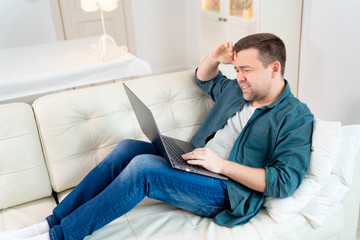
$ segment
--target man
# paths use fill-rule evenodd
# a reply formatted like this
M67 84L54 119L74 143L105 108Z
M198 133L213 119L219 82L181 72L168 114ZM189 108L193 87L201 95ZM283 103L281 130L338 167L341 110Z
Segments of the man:
M230 205L228 209L216 215L215 220L218 224L229 226L246 223L259 212L265 196L273 196L281 198L290 196L300 184L308 168L310 153L313 120L313 116L308 108L291 94L289 86L284 77L286 54L284 43L276 36L272 34L254 34L246 37L238 41L234 47L229 43L223 43L214 48L207 58L201 63L196 73L196 79L201 88L208 92L215 103L206 119L192 139L193 144L199 148L183 156L191 164L200 165L212 171L228 176L227 188ZM228 80L218 69L220 63L233 64L237 74L237 81ZM201 148L206 144L206 148Z
M230 180L215 179L174 169L170 167L166 160L159 156L154 148L150 143L132 140L123 141L98 165L80 183L54 210L52 215L48 217L46 222L18 230L0 233L0 239L8 239L35 236L27 239L81 239L132 209L146 196L163 201L202 216L213 217L216 223L230 227L245 223L258 213L266 196L286 197L292 194L299 185L307 171L310 155L313 116L307 107L293 96L287 83L283 78L286 58L285 46L279 38L271 34L254 34L239 40L234 47L228 43L217 45L196 71L196 80L200 86L211 95L214 105L209 114L191 141L197 148L193 151L183 155L184 160L192 164L202 166L208 170L228 176ZM233 64L237 73L237 81L227 79L218 69L220 63ZM44 234L36 237L39 232Z

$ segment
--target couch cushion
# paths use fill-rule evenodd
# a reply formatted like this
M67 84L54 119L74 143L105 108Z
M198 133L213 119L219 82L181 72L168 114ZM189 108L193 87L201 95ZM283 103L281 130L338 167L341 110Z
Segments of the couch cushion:
M131 240L140 239L165 240L169 239L176 240L196 240L200 239L213 240L223 239L270 240L299 240L303 239L322 240L327 240L334 236L342 228L344 220L342 206L338 205L325 227L314 230L305 217L298 214L294 217L282 223L275 223L267 213L265 209L259 212L249 223L231 228L217 225L211 218L203 218L188 212L159 201L146 198L137 206L132 210L86 238L90 240L107 240L114 239Z
M291 219L281 223L276 223L267 213L265 209L261 210L249 223L230 228L217 225L211 218L203 218L191 213L154 199L146 198L129 212L115 220L85 239L98 240L107 240L114 239L133 240L142 239L165 240L169 239L176 240L180 240L184 239L191 240L205 239L209 240L226 239L240 239L255 240L259 239L298 240L304 239L323 240L331 239L343 228L344 220L344 213L342 204L337 205L327 222L326 226L316 229L313 228L305 217L299 214L294 215ZM67 191L60 194L59 199L60 201L71 191Z
M77 185L93 167L97 165L120 141L127 138L145 139L141 131L123 88L122 83L116 83L59 93L42 97L36 100L33 105L34 111L37 119L45 157L49 171L53 188L57 193L73 187ZM193 70L127 81L127 85L151 108L158 122L160 130L166 134L188 140L203 120L212 105L209 97L195 84Z
M43 222L47 216L51 214L53 209L56 205L54 198L51 196L19 205L2 210L0 210L0 232L6 230L17 229L28 226L38 223Z
M217 225L211 218L203 218L165 203L152 199L146 198L137 206L131 211L94 233L85 239L95 239L108 240L112 239L133 240L137 239L158 240L181 240L185 239L190 240L208 239L206 240L227 239L237 239L240 235L242 239L253 240L257 240L261 239L256 229L250 224L239 226L235 228L229 228Z
M344 214L343 207L340 203L334 211L328 221L327 225L322 228L315 229L311 226L306 218L302 215L298 214L286 221L280 223L276 223L267 213L264 208L260 213L250 220L250 224L251 224L258 230L262 240L274 240L272 239L281 240L320 240L339 239L333 236L337 236L338 232L343 228L344 224Z
M234 228L230 228L217 225L211 218L203 218L189 212L180 209L176 207L160 201L152 199L146 198L136 206L136 207L126 214L118 218L107 225L103 228L95 232L85 239L100 239L98 240L115 239L129 240L136 239L161 239L165 240L170 239L174 240L191 239L235 239L239 236L246 236L246 239L253 240L261 239L257 230L250 224L248 224ZM60 202L72 191L68 190L58 194L58 198Z
M125 97L120 84L110 84L96 87L63 92L42 97L36 100L33 104L34 110L39 127L39 131L50 176L53 189L58 192L71 188L77 185L93 167L94 167L113 149L118 142L125 138L136 138L140 137L140 130L137 130L131 117L130 108Z
M184 140L189 140L193 135L201 124L212 106L212 102L208 94L201 90L195 82L194 75L194 70L180 72L160 75L143 78L125 82L130 89L150 108L154 115L161 132L166 135L178 138Z
M39 137L32 110L29 105L21 103L8 104L0 105L0 210L27 202L50 196L52 192L50 184L49 177L45 164L43 156Z

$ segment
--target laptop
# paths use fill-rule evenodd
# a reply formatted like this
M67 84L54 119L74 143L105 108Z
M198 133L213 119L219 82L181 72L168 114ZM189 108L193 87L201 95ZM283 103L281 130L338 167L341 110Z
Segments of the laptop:
M211 177L216 178L227 180L228 178L220 174L215 173L208 170L200 166L188 164L185 160L182 159L181 155L185 153L189 152L195 149L195 146L188 142L173 138L161 135L157 125L154 117L151 111L130 89L123 83L125 91L128 97L137 119L142 130L145 135L151 142L154 146L160 155L166 159L170 164L174 168L188 172L194 173Z

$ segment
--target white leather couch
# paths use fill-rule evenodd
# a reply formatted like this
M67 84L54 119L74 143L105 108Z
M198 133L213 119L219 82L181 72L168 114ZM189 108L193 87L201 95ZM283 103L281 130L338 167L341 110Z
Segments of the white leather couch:
M37 99L32 106L24 103L13 103L0 105L0 231L19 228L43 221L57 204L55 198L60 201L80 182L82 178L112 150L118 142L126 138L145 139L141 131L124 91L121 82L52 94ZM247 224L231 228L218 226L210 218L203 218L156 200L146 199L133 210L93 234L89 239L154 239L158 240L181 239L255 239L312 239L316 240L325 239L355 239L359 208L360 182L360 159L356 157L356 162L352 169L356 173L352 179L353 184L343 200L337 204L322 226L314 228L306 217L299 213L284 222L275 222L265 208ZM190 139L201 123L212 105L210 98L195 85L193 70L185 71L127 81L127 84L153 111L163 134L186 140Z

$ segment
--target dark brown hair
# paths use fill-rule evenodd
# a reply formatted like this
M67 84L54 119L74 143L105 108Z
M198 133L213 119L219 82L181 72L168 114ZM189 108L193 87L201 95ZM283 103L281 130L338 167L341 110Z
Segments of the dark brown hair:
M259 59L263 64L265 68L270 64L275 61L279 61L281 65L281 75L284 76L286 57L286 50L284 42L280 38L273 34L267 33L259 33L257 34L249 35L239 40L234 46L234 51L239 52L246 49L253 48L259 50Z

